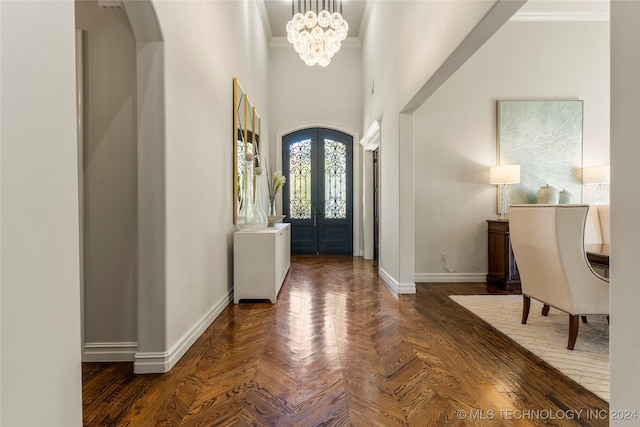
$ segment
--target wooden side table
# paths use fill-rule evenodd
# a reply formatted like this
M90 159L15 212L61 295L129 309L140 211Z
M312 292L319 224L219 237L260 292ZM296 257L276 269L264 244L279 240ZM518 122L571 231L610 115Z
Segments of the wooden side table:
M509 224L508 220L497 220L487 220L488 226L488 265L487 284L494 284L505 290L516 291L521 291L519 272L510 242Z

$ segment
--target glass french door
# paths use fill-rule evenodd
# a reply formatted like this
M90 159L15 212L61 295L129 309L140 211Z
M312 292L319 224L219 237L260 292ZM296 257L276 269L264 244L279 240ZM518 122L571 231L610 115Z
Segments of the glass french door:
M291 224L291 242L292 254L353 254L353 183L352 137L339 131L321 128L309 128L283 136L283 173L287 178L287 182L283 189L283 213Z

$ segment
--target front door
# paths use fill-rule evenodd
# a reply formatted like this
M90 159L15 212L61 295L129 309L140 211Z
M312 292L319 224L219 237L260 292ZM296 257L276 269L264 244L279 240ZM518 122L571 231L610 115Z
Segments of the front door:
M353 217L352 206L353 193L352 176L352 137L339 131L321 128L311 128L294 132L283 137L283 173L287 178L287 183L283 188L283 213L291 224L291 242L292 254L352 254Z

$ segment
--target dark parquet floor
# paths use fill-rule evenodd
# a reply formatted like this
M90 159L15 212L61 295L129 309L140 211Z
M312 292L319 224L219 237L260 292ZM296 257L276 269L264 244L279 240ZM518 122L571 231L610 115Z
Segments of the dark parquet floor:
M357 257L293 257L291 269L275 306L261 301L229 305L168 374L133 375L131 363L83 363L83 391L84 425L89 426L311 426L535 426L607 425L608 404L514 343L447 297L452 294L487 294L486 284L419 284L415 295L394 296L379 278L372 264Z

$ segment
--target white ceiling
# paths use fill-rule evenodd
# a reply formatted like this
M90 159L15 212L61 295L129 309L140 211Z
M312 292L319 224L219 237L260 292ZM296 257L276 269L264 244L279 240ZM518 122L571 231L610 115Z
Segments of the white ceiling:
M263 0L266 17L270 26L272 37L286 37L286 25L292 16L292 0ZM362 21L367 9L367 4L371 2L368 0L342 0L343 17L347 20L349 27L348 37L359 37L360 29ZM296 13L298 9L298 0L293 0L294 4ZM311 0L312 7L315 11L316 5L316 0ZM322 9L323 0L318 0L318 6ZM308 9L309 0L306 0ZM330 1L326 1L327 6Z

